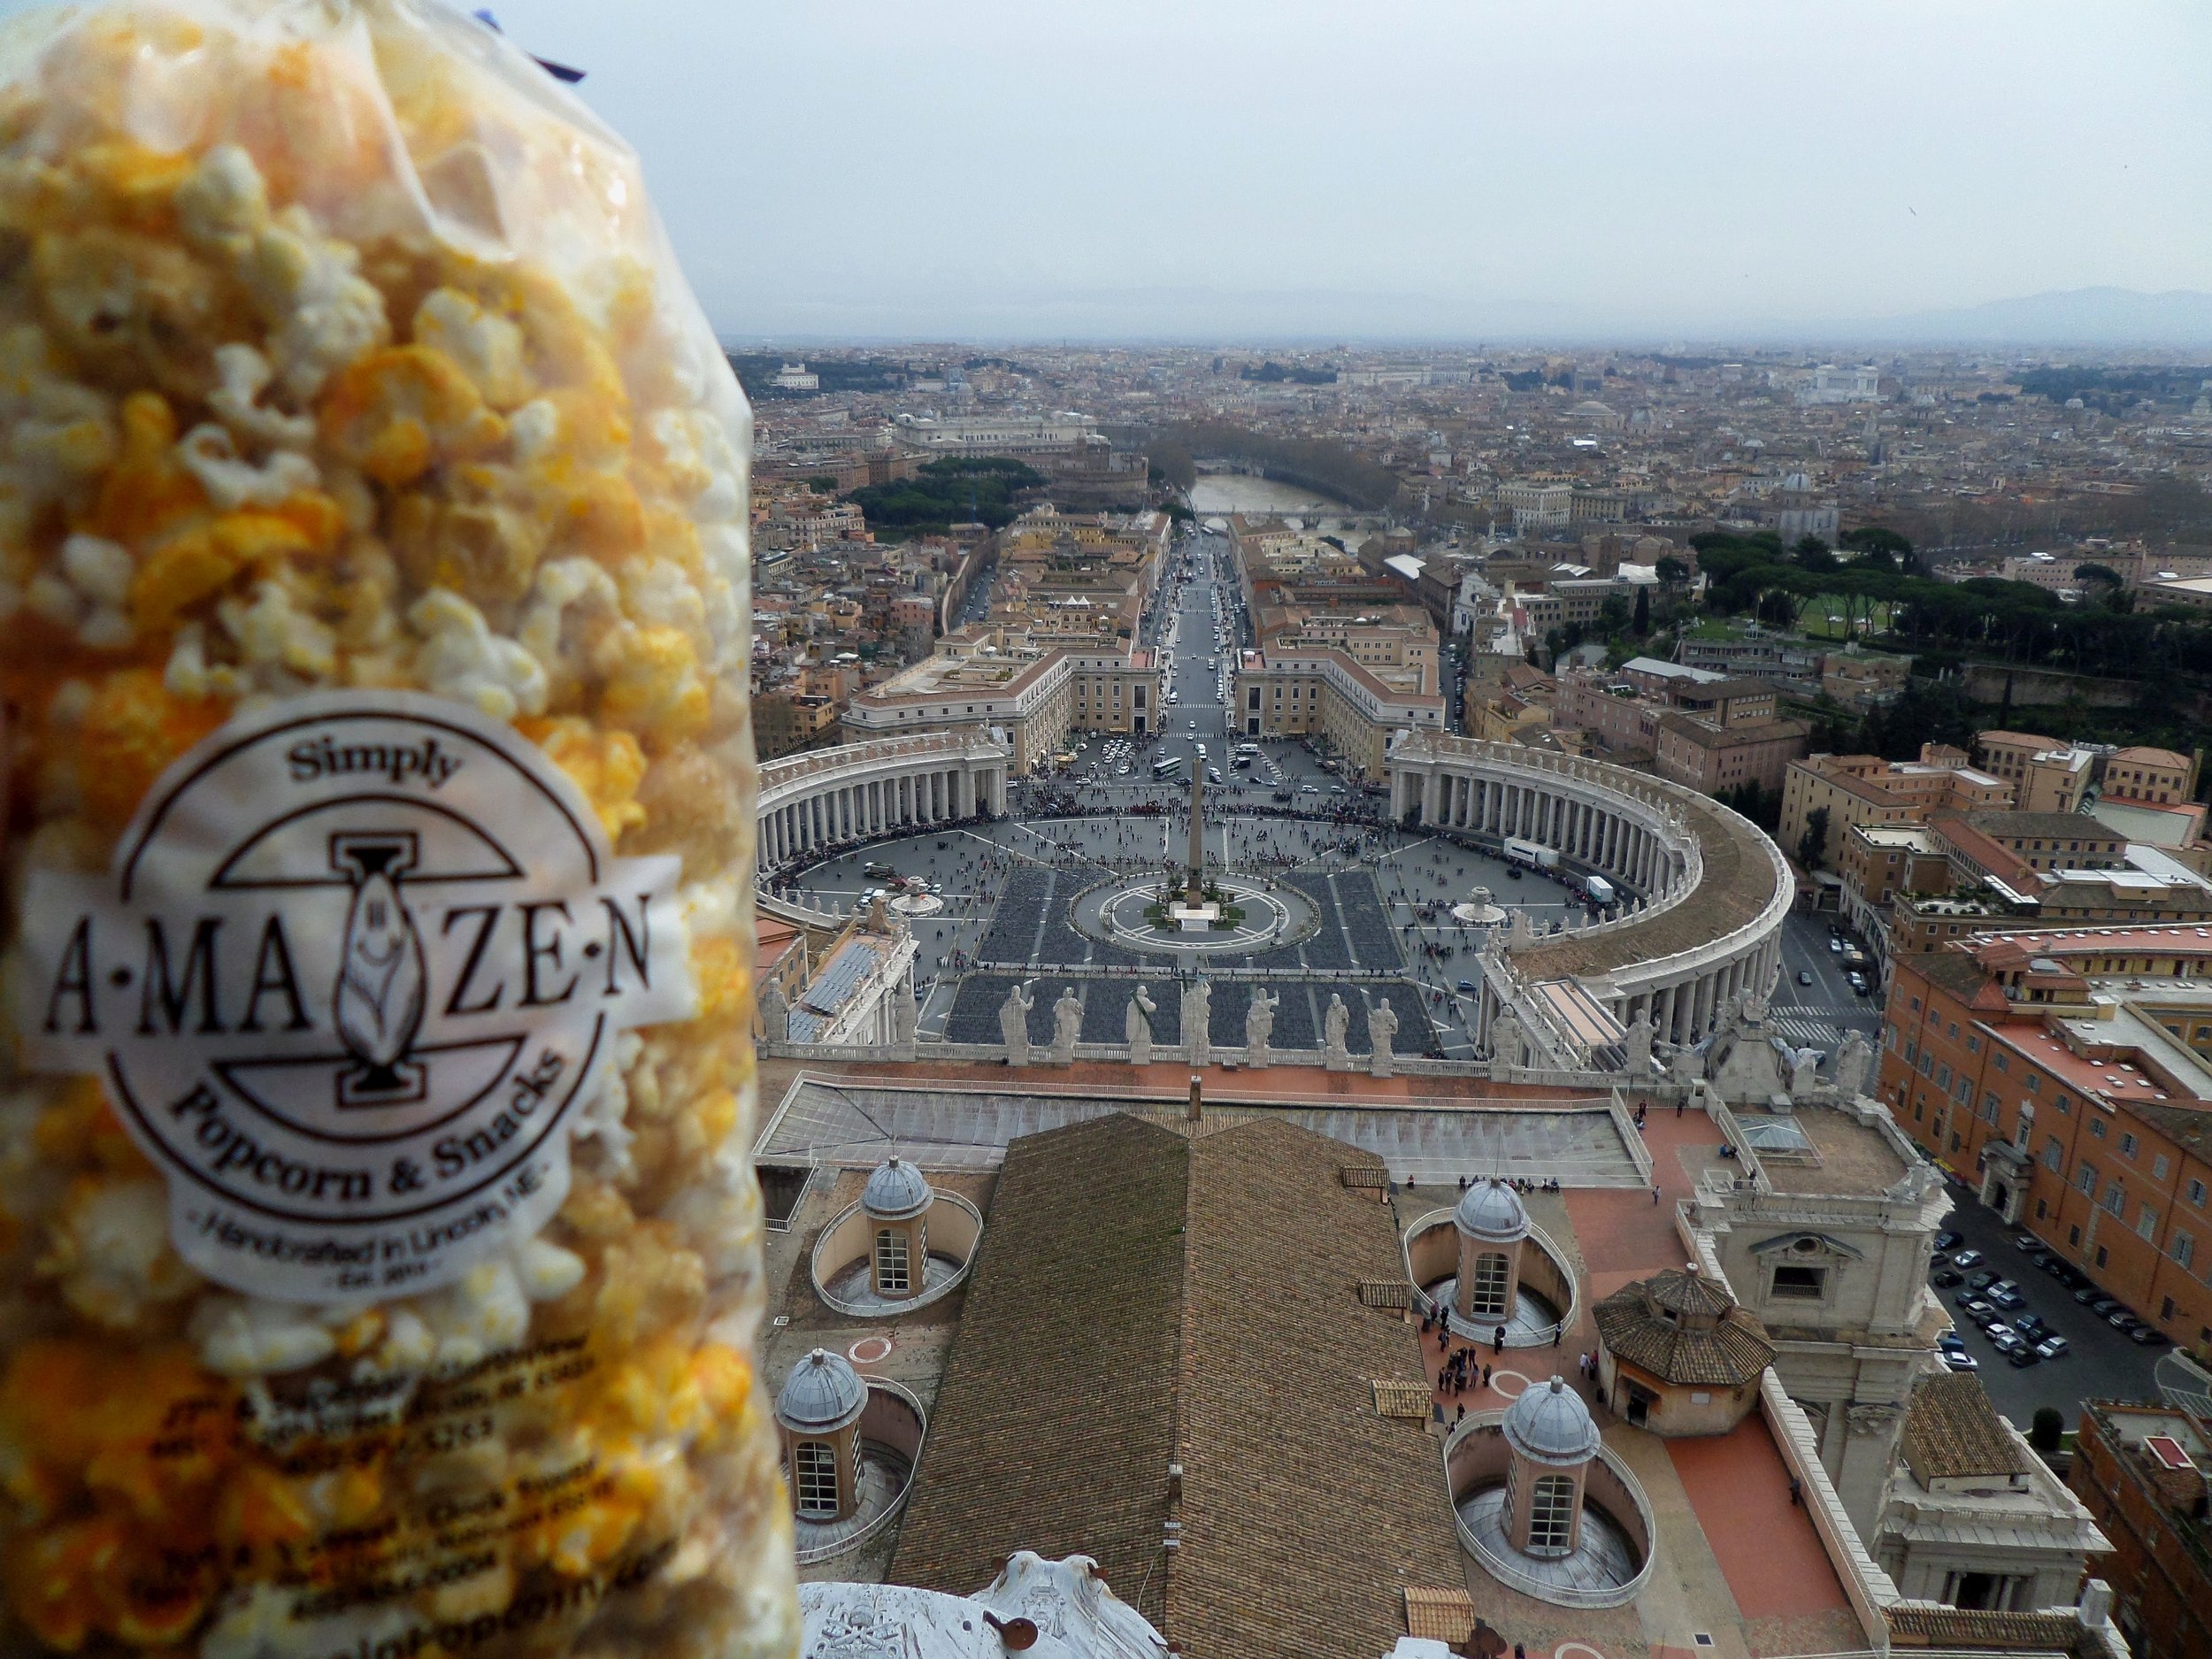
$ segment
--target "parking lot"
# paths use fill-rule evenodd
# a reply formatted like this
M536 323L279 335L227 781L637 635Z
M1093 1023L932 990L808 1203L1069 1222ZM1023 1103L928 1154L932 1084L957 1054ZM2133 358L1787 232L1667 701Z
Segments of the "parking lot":
M1959 1248L1978 1250L1987 1260L1971 1271L1993 1269L2016 1284L2027 1307L2069 1342L2066 1356L2016 1370L1955 1305L1963 1286L1936 1292L1953 1321L1966 1352L1974 1357L1993 1402L2024 1432L2038 1407L2051 1406L2060 1410L2070 1430L2079 1419L2081 1402L2093 1398L2155 1399L2153 1369L2163 1348L2139 1347L2088 1311L2060 1281L2035 1267L2029 1255L2014 1246L2015 1230L1954 1183L1950 1188L1956 1206L1945 1225L1964 1236Z

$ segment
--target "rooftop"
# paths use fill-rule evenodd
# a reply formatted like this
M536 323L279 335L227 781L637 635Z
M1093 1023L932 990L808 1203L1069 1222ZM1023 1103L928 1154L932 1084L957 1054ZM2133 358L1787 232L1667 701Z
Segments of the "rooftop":
M2027 1461L2001 1422L1978 1377L1947 1372L1921 1378L1909 1398L1901 1450L1915 1475L1924 1485L1935 1479L1989 1477L2007 1479L2029 1473Z

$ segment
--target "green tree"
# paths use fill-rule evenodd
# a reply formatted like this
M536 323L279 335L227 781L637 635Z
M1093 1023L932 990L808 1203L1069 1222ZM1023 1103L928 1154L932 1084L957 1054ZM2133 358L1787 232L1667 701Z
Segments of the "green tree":
M1797 856L1799 865L1809 872L1821 869L1824 861L1824 849L1831 821L1831 810L1824 806L1815 809L1808 815L1805 830L1798 843Z
M2057 1409L2048 1406L2038 1407L2032 1415L2032 1426L2027 1437L2030 1446L2040 1453L2056 1452L2062 1444L2064 1429L2064 1418Z
M1840 569L1840 562L1826 542L1816 535L1809 534L1799 540L1792 552L1796 564L1804 570L1816 573L1825 573Z
M1601 605L1598 621L1599 631L1608 639L1617 637L1629 627L1631 621L1631 608L1629 600L1620 593L1607 595Z
M1882 568L1893 568L1909 573L1918 573L1920 565L1912 542L1900 533L1882 526L1864 526L1843 533L1839 539L1840 545L1863 554L1878 552L1888 556Z
M2099 583L2116 588L2124 586L2124 580L2118 572L2107 565L2096 563L2085 563L2075 567L2072 575L2077 581Z
M1640 639L1648 636L1651 627L1651 607L1649 588L1645 586L1639 586L1630 629Z
M1669 556L1659 558L1654 568L1658 580L1663 586L1671 590L1686 585L1690 579L1690 567L1684 560Z

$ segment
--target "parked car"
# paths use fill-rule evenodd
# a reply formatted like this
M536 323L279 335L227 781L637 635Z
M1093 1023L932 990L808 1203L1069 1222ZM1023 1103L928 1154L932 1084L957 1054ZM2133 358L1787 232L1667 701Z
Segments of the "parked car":
M1814 982L1813 977L1809 971L1800 970L1797 975L1797 984L1801 987L1811 987Z
M2118 1306L2104 1316L2108 1325L2124 1334L2142 1326L2144 1322L2123 1306Z
M2078 1291L2075 1296L2077 1302L2089 1309L2092 1313L2101 1317L2118 1304L2116 1298L2112 1297L2094 1285L2088 1285Z
M1466 995L1474 995L1477 991L1477 987L1473 981L1463 978L1457 983L1457 989L1460 994Z
M2008 1353L2019 1347L2025 1346L2024 1340L2001 1321L1984 1326L1984 1335L1999 1353Z
M2021 1312L2009 1322L2014 1329L2032 1341L2039 1341L2051 1333L2050 1328L2046 1321L2033 1312Z
M1978 1250L1968 1249L1957 1252L1951 1258L1951 1265L1962 1271L1976 1268L1985 1259Z
M1932 1282L1936 1289L1949 1289L1958 1286L1962 1281L1962 1276L1954 1270L1944 1269L1932 1274Z
M2070 1351L2069 1341L2062 1336L2055 1334L2045 1338L2036 1344L2036 1352L2044 1360L2054 1360L2066 1356Z
M2042 1363L2042 1356L2035 1347L2024 1342L2018 1346L2006 1350L2006 1359L2015 1368L2024 1369Z
M1939 1255L1949 1253L1961 1248L1964 1242L1963 1234L1953 1230L1944 1230L1936 1235L1933 1244L1934 1251Z
M1938 1347L1946 1351L1964 1351L1963 1340L1953 1327L1939 1333L1937 1339Z
M2171 1346L2172 1340L2156 1328L2147 1325L2139 1325L2137 1328L2127 1333L2130 1340L2140 1346L2161 1348Z
M1985 1269L1971 1275L1967 1281L1970 1288L1978 1293L1985 1292L1991 1286L2001 1282L2001 1276L1996 1271Z
M2022 1232L2014 1236L2013 1242L2016 1248L2024 1253L2032 1253L2039 1251L2045 1248L2041 1240L2031 1233Z
M1971 1354L1960 1350L1943 1350L1941 1356L1942 1363L1953 1372L1970 1372L1978 1371L1978 1361Z
M2007 1280L2001 1280L1985 1289L1985 1297L1995 1305L2008 1311L2016 1311L2025 1307L2025 1301L2016 1286Z
M1989 1303L1978 1298L1970 1298L1958 1303L1959 1310L1978 1328L1986 1332L1990 1326L2001 1321L2000 1310Z

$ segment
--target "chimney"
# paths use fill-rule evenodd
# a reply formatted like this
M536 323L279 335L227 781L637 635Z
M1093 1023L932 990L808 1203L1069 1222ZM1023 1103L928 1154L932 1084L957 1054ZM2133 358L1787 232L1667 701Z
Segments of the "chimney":
M1200 1121L1202 1115L1202 1077L1194 1072L1190 1076L1187 1111L1187 1120L1193 1123Z

